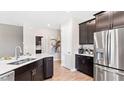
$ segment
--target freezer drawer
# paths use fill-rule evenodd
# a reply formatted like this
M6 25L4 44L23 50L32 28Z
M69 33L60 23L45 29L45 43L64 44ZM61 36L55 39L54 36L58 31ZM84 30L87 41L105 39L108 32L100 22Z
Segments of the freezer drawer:
M94 65L94 77L95 81L124 81L124 71L120 71L115 69L110 68L97 65Z

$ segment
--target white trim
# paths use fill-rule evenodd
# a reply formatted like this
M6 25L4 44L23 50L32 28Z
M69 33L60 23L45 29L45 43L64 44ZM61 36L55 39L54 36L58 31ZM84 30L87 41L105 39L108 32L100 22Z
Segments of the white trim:
M54 61L61 61L61 59L54 59Z
M77 71L77 69L73 68L75 69L71 69L72 72Z

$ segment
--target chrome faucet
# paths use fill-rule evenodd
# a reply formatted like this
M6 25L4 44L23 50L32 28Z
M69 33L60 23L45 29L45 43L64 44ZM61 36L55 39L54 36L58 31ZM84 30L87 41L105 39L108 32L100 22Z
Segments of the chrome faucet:
M20 56L20 53L22 53L22 50L20 46L16 46L15 49L15 57L17 61ZM19 55L18 53L17 49L18 50L19 48Z

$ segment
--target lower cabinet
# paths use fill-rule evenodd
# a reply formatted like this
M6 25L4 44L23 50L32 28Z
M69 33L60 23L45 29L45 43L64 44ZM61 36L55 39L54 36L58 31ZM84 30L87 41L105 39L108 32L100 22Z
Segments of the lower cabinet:
M15 80L16 81L31 81L32 80L31 76L31 72L30 71L26 71L23 73L21 73L17 75L16 73Z
M43 80L43 64L42 60L38 60L38 61L32 63L25 66L19 68L15 70L15 80L18 81L39 81Z
M91 57L80 55L76 55L76 69L81 72L90 76L93 77L93 58Z
M51 78L53 75L53 57L46 57L48 58L44 58L43 66L44 74L44 79Z
M15 81L31 81L32 79L32 72L33 66L34 65L30 64L19 68L15 70Z
M35 81L40 81L44 80L43 67L43 60L38 60L38 61L34 63L34 69L32 71L32 80Z
M51 78L53 75L53 57L49 57L42 59L27 65L23 66L19 68L15 69L15 81L41 81L45 79Z

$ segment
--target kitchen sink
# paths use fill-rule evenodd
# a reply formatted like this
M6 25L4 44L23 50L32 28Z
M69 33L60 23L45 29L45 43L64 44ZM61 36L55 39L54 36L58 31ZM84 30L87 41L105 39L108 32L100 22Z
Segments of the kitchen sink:
M31 61L37 59L35 58L28 58L24 59L16 61L9 63L7 64L14 65L18 65Z

